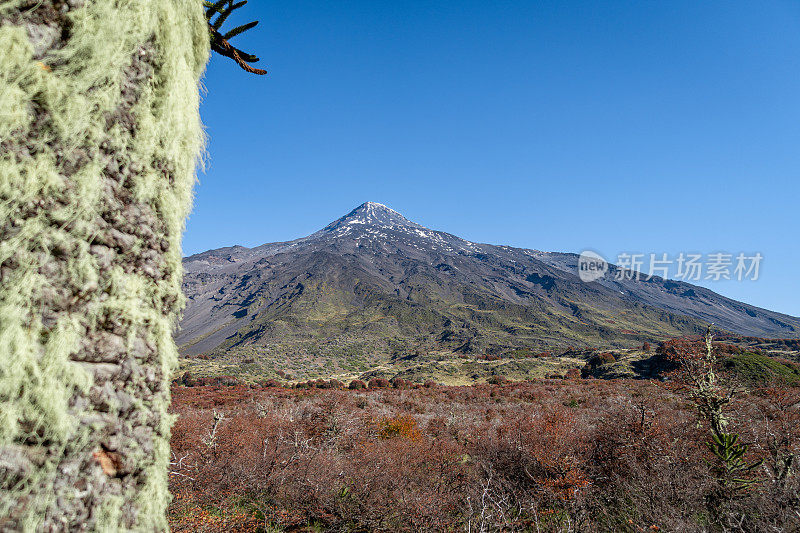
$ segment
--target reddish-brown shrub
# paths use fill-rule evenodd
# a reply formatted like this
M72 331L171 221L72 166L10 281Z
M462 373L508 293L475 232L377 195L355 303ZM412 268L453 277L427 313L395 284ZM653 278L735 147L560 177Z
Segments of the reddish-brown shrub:
M384 417L377 421L377 433L379 437L384 439L389 438L405 438L414 441L420 440L421 436L416 420L412 417L407 415L402 415L394 417Z
M348 388L348 389L353 390L357 390L364 389L367 387L365 383L363 381L359 380L354 380L349 383Z
M604 364L608 364L616 362L616 358L615 357L612 353L608 352L604 352L599 354L599 358Z
M396 377L389 381L393 387L397 389L407 389L412 387L413 383L402 378Z

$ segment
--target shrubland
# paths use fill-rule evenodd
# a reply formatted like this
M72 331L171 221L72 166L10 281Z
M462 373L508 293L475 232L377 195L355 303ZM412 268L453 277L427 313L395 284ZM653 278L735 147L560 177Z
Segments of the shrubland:
M702 378L703 365L692 367L685 357L702 358L702 344L692 339L659 345L655 355L667 370L661 379L596 379L579 377L515 382L497 378L492 385L442 386L429 380L423 385L404 380L360 382L349 389L342 383L287 388L284 383L174 386L172 454L170 524L175 531L765 531L790 531L800 528L800 479L796 473L800 442L800 389L771 370L770 379L753 380L749 365L743 374L726 367L732 357L745 357L721 348L713 394L722 394L723 435L736 435L724 458L715 443L714 420L702 407L688 371ZM794 362L784 361L782 368L794 369ZM607 356L597 364L612 364Z

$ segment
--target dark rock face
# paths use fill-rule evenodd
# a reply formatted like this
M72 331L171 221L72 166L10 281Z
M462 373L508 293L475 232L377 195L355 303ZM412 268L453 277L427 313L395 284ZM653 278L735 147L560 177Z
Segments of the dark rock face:
M704 320L738 334L794 338L800 331L800 319L750 306L687 283L651 278L615 280L610 273L596 282L584 283L577 277L577 255L474 243L449 234L424 228L381 204L367 202L309 237L251 248L235 247L213 250L185 258L184 291L189 301L175 338L183 354L194 355L261 344L280 345L300 338L375 341L390 339L403 343L404 348L438 349L466 352L489 352L511 346L598 345L633 346L649 340L702 331Z

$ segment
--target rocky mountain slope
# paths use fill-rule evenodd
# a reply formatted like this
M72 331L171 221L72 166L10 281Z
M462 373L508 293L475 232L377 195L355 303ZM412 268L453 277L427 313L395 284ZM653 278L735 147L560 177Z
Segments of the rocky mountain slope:
M615 280L613 264L605 277L587 284L577 276L577 255L475 243L413 223L384 205L368 202L306 238L248 248L237 246L209 251L184 258L184 291L189 301L175 337L184 356L236 356L253 363L290 357L299 365L316 364L322 369L364 370L381 359L434 353L497 354L515 349L540 350L570 346L628 347L669 337L701 332L706 322L739 334L766 337L797 337L800 333L800 319L734 301L701 287L657 277Z

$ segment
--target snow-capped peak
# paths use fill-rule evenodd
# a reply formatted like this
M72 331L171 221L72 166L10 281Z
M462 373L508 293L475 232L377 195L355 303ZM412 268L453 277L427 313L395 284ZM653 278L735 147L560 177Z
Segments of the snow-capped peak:
M359 225L385 229L412 228L421 228L423 227L410 221L394 210L382 204L375 202L365 202L346 215L328 225L322 229L320 233L329 233L338 229L349 226L355 226Z
M332 239L342 242L351 242L360 247L372 243L389 244L419 251L426 250L434 250L441 253L456 253L460 251L475 252L480 246L446 233L432 230L409 220L395 210L376 202L365 202L347 214L306 238L302 239L303 242L314 242L319 239L327 240Z

